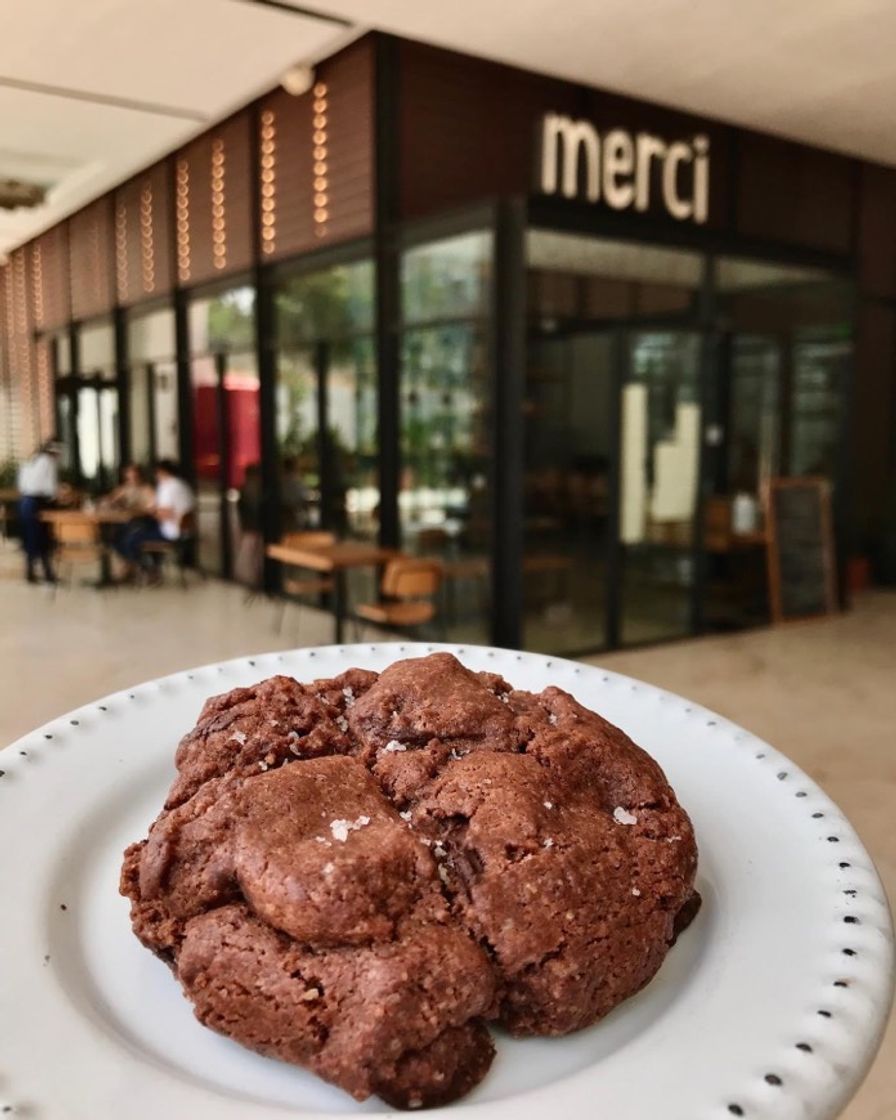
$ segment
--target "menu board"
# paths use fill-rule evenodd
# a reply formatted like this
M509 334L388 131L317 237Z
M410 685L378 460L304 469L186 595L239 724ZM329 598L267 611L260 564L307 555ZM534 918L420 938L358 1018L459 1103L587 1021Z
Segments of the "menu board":
M776 478L769 481L766 502L770 601L772 618L775 622L810 618L836 611L834 542L832 530L829 483L817 478Z

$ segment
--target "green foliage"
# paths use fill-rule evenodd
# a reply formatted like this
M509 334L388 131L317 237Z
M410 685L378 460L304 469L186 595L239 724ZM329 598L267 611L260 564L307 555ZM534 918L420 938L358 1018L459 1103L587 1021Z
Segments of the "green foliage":
M254 349L255 344L254 329L254 296L250 301L245 297L243 288L232 292L226 292L209 302L207 311L208 347L209 351L224 350L235 352Z
M306 349L315 342L324 340L329 343L331 362L340 362L353 356L353 336L373 329L373 273L370 261L357 263L294 276L281 285L276 295L279 344L283 351Z
M0 489L15 489L17 481L18 464L14 459L10 459L0 463Z

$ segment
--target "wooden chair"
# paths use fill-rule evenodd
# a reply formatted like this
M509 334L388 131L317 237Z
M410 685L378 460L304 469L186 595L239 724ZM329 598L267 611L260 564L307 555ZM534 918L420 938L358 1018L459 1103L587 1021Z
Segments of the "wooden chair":
M443 553L450 543L449 535L443 528L423 528L418 532L416 542L418 554L422 556Z
M289 569L287 564L288 570L282 582L282 595L279 613L275 622L275 629L278 634L282 633L287 610L290 605L294 605L300 609L303 605L311 605L317 596L332 593L334 586L333 578L327 575L312 573L302 569ZM336 543L335 533L322 530L300 531L284 534L279 543L285 547L301 548L305 549L331 546Z
M97 523L85 519L74 513L71 517L59 516L52 523L55 551L54 556L58 573L56 588L66 572L68 576L67 583L71 588L75 568L82 564L101 564L105 548L100 535L100 528Z
M411 557L399 557L392 560L386 565L381 582L379 603L361 604L355 609L359 638L361 621L402 630L422 626L439 617L436 604L443 573L442 565L435 561Z
M181 517L179 526L180 534L177 539L149 541L142 545L141 552L157 559L160 575L164 575L166 562L174 562L178 569L180 585L185 590L187 586L186 571L191 565L196 538L196 511L189 511ZM201 579L206 578L199 567L194 568Z

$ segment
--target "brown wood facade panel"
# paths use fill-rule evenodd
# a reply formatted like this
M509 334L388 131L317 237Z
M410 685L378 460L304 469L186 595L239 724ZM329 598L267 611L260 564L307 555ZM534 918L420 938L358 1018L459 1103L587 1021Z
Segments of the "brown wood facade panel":
M896 307L875 301L860 301L856 324L855 369L851 426L852 442L849 459L852 473L850 492L854 497L854 514L860 548L884 528L892 503L895 470L893 436L896 426Z
M175 189L176 265L179 282L183 285L200 283L248 269L253 261L252 165L250 113L247 109L199 137L175 156Z
M31 306L33 327L38 331L61 327L69 321L71 314L70 289L70 277L67 224L63 223L52 228L28 244L31 284Z
M39 438L39 418L34 380L33 327L31 317L31 298L28 263L28 249L24 245L10 254L4 293L4 309L8 377L11 397L17 418L15 437L19 455L27 455L32 451Z
M110 312L115 303L115 287L113 267L114 240L112 194L100 198L72 216L68 221L69 241L69 268L71 291L71 312L74 320L81 320Z
M34 384L37 403L37 414L38 436L40 441L45 441L55 434L56 425L55 412L55 390L51 354L51 343L49 338L45 335L35 338L33 345L34 361Z
M296 98L278 89L259 103L258 152L261 246L263 260L276 260L372 232L374 201L373 49L370 40L353 45L319 66L312 91Z
M633 100L407 40L399 44L400 74L400 209L403 218L414 218L494 196L538 194L537 169L541 120L549 112L592 123L601 132L619 127L631 133L654 132L666 140L690 140L699 133L709 137L711 162L708 226L716 229L727 223L729 211L731 127ZM654 166L647 217L663 215L658 167ZM594 209L607 209L597 202Z
M852 243L855 172L855 161L843 156L804 147L773 137L743 132L738 135L735 232L744 236L838 253L849 253Z
M400 153L400 214L410 219L495 195L528 193L532 187L537 118L541 112L551 110L576 116L586 113L588 100L579 88L510 68L408 41L399 42Z
M115 192L115 251L117 300L122 305L129 305L142 300L168 295L174 286L172 212L171 206L170 165L163 161L128 182Z
M859 284L864 293L877 297L890 298L896 297L896 170L866 163L861 166L858 241L857 245Z

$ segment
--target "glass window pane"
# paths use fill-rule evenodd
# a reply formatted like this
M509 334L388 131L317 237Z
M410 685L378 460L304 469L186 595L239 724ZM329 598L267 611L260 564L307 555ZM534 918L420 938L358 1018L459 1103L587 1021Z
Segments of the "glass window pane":
M523 579L524 593L524 648L548 652L569 652L592 649L606 644L607 551L609 544L610 465L613 448L615 338L611 331L556 337L534 337L530 343L525 406L525 497Z
M620 535L623 551L621 638L623 644L642 643L686 634L690 628L690 601L693 578L692 552L698 483L701 419L698 389L699 336L692 331L673 332L634 332L629 336L627 373L621 400Z
M128 322L128 351L130 361L134 363L174 358L176 352L174 312L172 308L161 308L154 311L139 315L131 315Z
M374 298L374 269L369 259L316 271L283 276L276 294L278 350L277 414L276 425L281 467L281 523L283 531L319 526L356 537L372 539L377 536L379 503L377 430L377 382L373 336ZM373 594L372 574L360 572L349 575L352 593ZM320 415L326 416L325 432L320 431Z
M117 481L119 464L118 436L118 390L105 388L99 392L99 440L101 461L103 469L103 487L109 487Z
M177 368L174 361L160 361L153 364L153 389L154 427L156 458L177 460L180 454L179 443L179 424L177 382Z
M145 364L140 363L131 367L129 381L130 411L130 449L132 461L144 467L148 465L152 457L150 441L150 426L149 377L150 371Z
M318 403L317 380L309 350L278 351L276 402L276 424L280 469L280 519L282 532L290 532L318 526L320 522L320 470L318 436Z
M253 287L240 287L192 299L188 313L191 351L191 377L193 396L193 441L194 469L197 481L197 513L200 563L206 569L227 575L225 557L236 558L236 570L240 578L253 579L254 566L241 563L245 531L239 521L241 487L245 486L248 467L255 466L260 458L259 387L255 350L255 293ZM224 361L223 378L219 377L218 363Z
M79 350L80 368L83 375L96 375L112 379L116 376L114 331L111 322L105 321L100 323L84 325L79 328Z
M97 391L93 388L81 388L78 392L77 421L78 445L82 478L89 489L95 489L99 487L100 446L99 415L97 401Z
M821 269L736 258L722 258L716 263L721 310L734 335L733 385L736 390L730 414L734 440L743 450L732 449L731 487L756 493L763 478L774 471L794 474L817 473L834 480L841 430L846 379L853 353L851 287L840 278ZM772 412L789 417L789 430L777 430ZM750 460L762 455L758 471L750 466ZM744 409L744 394L752 395L751 407ZM757 403L755 394L762 391L762 404ZM789 447L789 462L782 452Z
M618 606L620 642L627 644L688 632L692 575L690 559L696 503L701 416L698 403L699 336L693 328L704 262L700 253L533 228L526 235L529 341L525 404L525 549L523 571L526 647L550 652L581 653L609 643L607 608L614 600ZM611 478L615 468L619 476L619 541L613 539ZM619 583L609 585L611 549L620 552Z
M53 351L55 358L55 372L57 377L65 377L71 373L71 349L69 333L64 331L53 335Z
M406 324L424 322L445 318L483 317L487 314L492 270L492 234L485 232L473 232L412 248L403 253L401 269L402 315Z
M194 469L197 483L197 512L199 563L206 571L222 573L221 528L221 438L217 394L217 375L213 358L207 355L192 359L191 366Z
M488 641L490 625L491 516L489 416L492 372L486 339L492 265L492 235L488 232L477 232L414 248L404 254L401 267L404 329L401 350L401 469L399 511L404 546L422 555L432 555L443 561L446 584L442 604L446 632L453 640Z
M841 443L842 415L846 381L852 356L852 342L842 331L803 330L796 333L793 351L793 379L791 457L791 472L796 475L819 475L832 479L836 476L838 452Z
M780 347L774 340L762 336L745 333L736 335L732 341L729 436L728 443L728 486L731 493L759 494L765 481L780 471Z
M192 354L231 350L240 351L251 350L255 344L254 332L255 290L250 286L243 286L224 291L211 296L200 296L191 301L188 312L190 347Z

